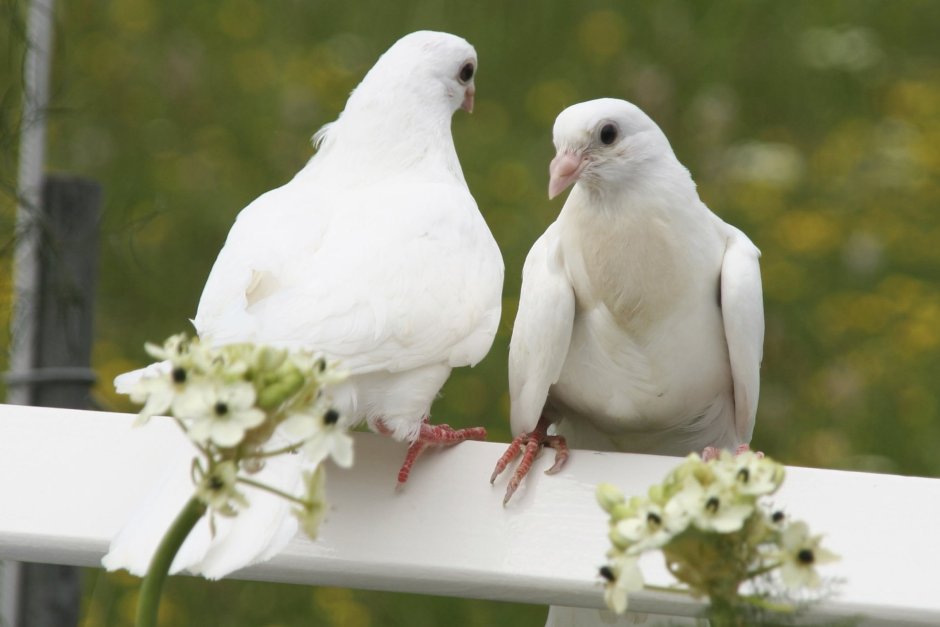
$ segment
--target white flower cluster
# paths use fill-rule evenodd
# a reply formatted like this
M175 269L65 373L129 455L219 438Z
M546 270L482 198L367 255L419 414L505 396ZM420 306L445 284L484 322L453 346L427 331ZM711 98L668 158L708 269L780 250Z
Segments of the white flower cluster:
M611 610L621 614L627 609L629 593L643 589L644 583L638 564L639 555L650 550L661 550L671 573L687 586L692 594L730 605L742 602L739 592L742 582L778 570L787 588L816 587L821 582L814 566L838 559L833 553L820 546L820 536L811 536L806 523L790 520L781 512L772 510L760 499L777 491L784 479L784 466L753 451L735 455L725 452L718 458L707 462L693 453L661 483L650 488L646 497L625 498L621 491L611 484L601 484L597 489L597 500L610 515L610 539L613 545L608 554L608 563L599 571L606 582L605 601Z
M241 343L214 348L184 335L174 335L161 345L146 344L147 353L164 362L148 369L129 392L132 401L143 405L137 423L145 423L155 414L171 415L203 455L192 463L197 496L214 515L235 516L249 504L238 488L238 484L250 485L286 497L298 506L295 511L308 535L314 538L325 511L323 461L330 456L338 466L349 467L353 462L352 440L342 417L329 405L328 387L346 378L334 365L311 353ZM303 451L305 464L305 495L288 495L249 477L259 471L269 457Z

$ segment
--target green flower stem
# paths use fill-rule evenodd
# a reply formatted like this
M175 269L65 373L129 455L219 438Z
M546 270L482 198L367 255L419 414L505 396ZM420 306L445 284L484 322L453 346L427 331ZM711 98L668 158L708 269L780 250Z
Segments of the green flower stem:
M747 623L744 616L738 613L733 600L731 599L719 597L712 597L710 600L710 605L706 615L709 622L712 627L746 627Z
M188 535L196 524L206 512L206 505L194 495L187 503L166 532L157 549L142 583L137 608L136 627L156 627L162 587L174 558Z
M255 458L259 459L272 457L290 453L295 453L303 446L304 442L299 442L294 444L277 449L257 453L250 455L250 458L255 459Z
M265 484L243 477L238 477L237 482L263 490L292 502L296 503L305 507L309 506L309 502L283 491L277 489Z

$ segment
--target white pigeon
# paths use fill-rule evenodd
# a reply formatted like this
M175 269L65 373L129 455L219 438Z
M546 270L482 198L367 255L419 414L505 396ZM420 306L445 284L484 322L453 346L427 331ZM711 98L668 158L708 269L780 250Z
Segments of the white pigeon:
M288 184L260 196L240 213L210 273L193 322L201 339L216 345L245 342L320 350L351 375L333 394L333 405L351 425L365 420L375 430L412 444L398 480L404 483L416 456L426 447L486 437L484 428L456 430L427 423L431 404L454 367L477 364L490 350L500 318L503 265L500 251L467 187L453 143L450 120L457 109L473 110L477 58L474 48L462 38L445 33L422 31L404 36L381 57L350 96L340 117L316 133L317 153ZM294 535L296 525L285 501L253 492L251 508L233 520L225 520L213 539L200 527L182 549L172 571L186 568L213 578L272 555ZM186 485L166 487L112 544L106 567L144 571L158 537L193 489ZM297 494L301 479L296 455L273 459L259 477ZM118 390L127 389L141 374L139 370L116 379Z
M548 472L557 472L568 456L567 445L585 449L678 455L713 447L737 449L750 442L755 422L764 328L759 251L741 231L721 220L700 200L689 172L677 159L661 129L638 107L622 100L599 99L570 106L558 116L553 130L557 154L550 166L550 198L575 184L558 218L535 243L525 261L521 294L510 346L509 367L512 430L516 438L496 467L491 482L521 450L523 458L507 488L506 503L543 445L556 447L556 463ZM547 435L551 424L560 436Z

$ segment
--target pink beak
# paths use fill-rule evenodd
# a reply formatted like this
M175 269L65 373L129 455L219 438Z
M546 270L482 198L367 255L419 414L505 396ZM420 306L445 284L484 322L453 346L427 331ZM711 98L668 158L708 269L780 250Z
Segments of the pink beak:
M464 99L461 108L469 113L472 113L474 106L475 87L473 85L469 85L466 90Z
M559 152L551 162L549 169L550 177L548 192L549 198L552 199L577 181L588 162L587 156L582 153L574 152Z

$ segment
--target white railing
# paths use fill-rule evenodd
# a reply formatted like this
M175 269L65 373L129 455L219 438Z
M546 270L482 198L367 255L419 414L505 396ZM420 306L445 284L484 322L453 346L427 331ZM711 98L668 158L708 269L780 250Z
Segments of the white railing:
M574 451L563 472L550 478L537 471L548 466L551 455L543 455L524 487L506 509L501 504L503 485L489 486L488 477L505 444L472 442L423 456L402 493L394 491L396 473L404 452L403 445L372 434L356 434L356 465L349 471L331 468L327 477L331 510L316 543L299 536L276 558L234 574L236 578L598 608L603 604L597 572L607 547L606 516L594 502L594 486L601 481L614 482L628 494L642 494L677 462L667 457ZM0 559L98 566L110 540L169 465L188 473L189 444L170 421L156 419L147 427L131 429L131 415L0 405ZM775 502L827 535L826 546L843 556L839 563L825 566L822 574L844 580L833 597L814 607L811 617L865 617L860 624L940 624L940 480L792 467ZM644 592L631 596L631 608L641 612L690 616L701 610L700 603L676 594ZM669 579L658 559L648 559L642 566L651 584L668 585Z

